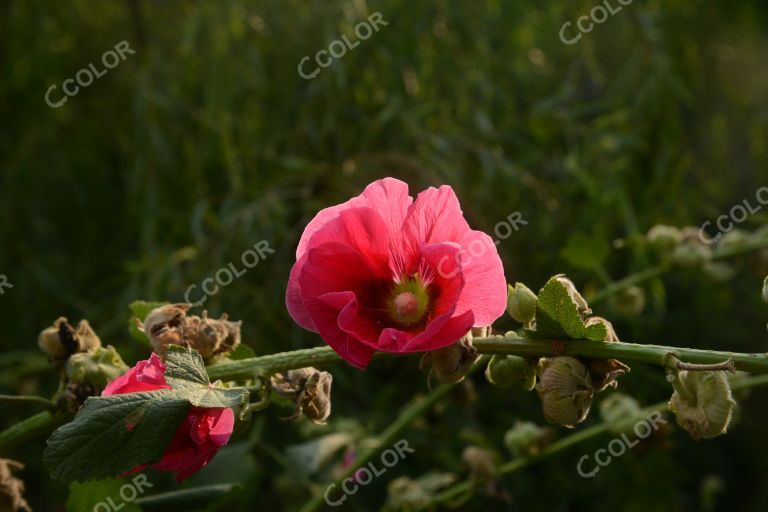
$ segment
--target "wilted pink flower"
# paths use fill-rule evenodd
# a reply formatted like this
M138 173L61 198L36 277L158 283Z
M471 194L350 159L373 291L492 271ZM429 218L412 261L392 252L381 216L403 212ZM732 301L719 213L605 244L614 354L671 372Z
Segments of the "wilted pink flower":
M391 177L371 183L362 194L342 204L321 210L305 229L297 249L297 260L291 272L286 297L289 313L302 327L318 333L342 357L359 368L365 368L375 351L400 352L431 351L454 343L472 327L489 325L504 312L506 305L506 285L502 265L494 244L488 235L471 229L464 218L457 199L451 187L430 188L419 194L415 201L409 196L407 184Z
M227 444L232 433L234 424L234 414L231 408L210 408L190 407L187 417L178 428L172 440L166 449L161 460L151 466L155 469L162 471L176 472L176 481L182 481L207 465L221 447ZM104 396L144 391L151 391L171 388L165 381L164 374L166 367L154 352L148 360L140 361L131 369L107 385L102 394ZM142 465L133 469L129 474L141 470L148 466ZM133 425L125 425L130 429Z

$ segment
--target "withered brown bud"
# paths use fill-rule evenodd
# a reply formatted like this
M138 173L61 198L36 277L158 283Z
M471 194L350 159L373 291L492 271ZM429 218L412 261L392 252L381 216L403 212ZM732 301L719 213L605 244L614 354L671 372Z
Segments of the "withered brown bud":
M50 357L51 360L59 362L65 360L75 353L84 352L95 349L101 346L101 342L99 338L93 330L87 320L81 320L76 329L69 324L67 318L61 316L52 325L41 332L38 338L38 344L41 350Z
M138 328L147 335L154 351L164 359L167 347L171 344L195 348L205 360L217 354L234 350L240 343L240 334L241 322L235 322L228 320L228 316L224 314L218 319L208 318L207 311L203 311L201 316L187 314L191 304L173 304L159 307L150 312L143 323L138 322Z
M14 460L0 458L0 510L5 511L30 512L33 510L23 496L25 489L25 485L23 481L13 476L13 472L24 469L24 465Z
M497 475L495 462L493 453L477 446L467 446L462 453L462 460L469 468L471 478L483 482L487 482L493 480Z
M552 358L545 358L541 360L542 371L540 381L535 387L542 401L544 414L547 421L571 428L585 419L590 409L594 393L594 389L590 375L583 363L573 357L564 356Z
M472 342L472 331L457 342L442 348L425 353L420 360L420 369L425 370L431 365L429 376L435 375L439 382L446 383L456 383L463 380L467 372L479 357L478 353Z
M315 424L324 424L331 413L331 397L332 377L330 373L318 370L312 367L308 367L275 374L271 379L271 387L278 394L297 403L295 414L287 419L293 419L302 414Z

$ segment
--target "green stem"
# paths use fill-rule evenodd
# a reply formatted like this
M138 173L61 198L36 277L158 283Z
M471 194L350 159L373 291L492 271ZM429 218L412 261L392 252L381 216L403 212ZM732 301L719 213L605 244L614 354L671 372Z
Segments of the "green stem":
M473 343L479 353L516 355L530 357L550 357L560 355L601 359L619 359L625 362L647 363L664 366L666 356L671 353L686 363L707 364L720 363L730 359L734 362L736 369L756 373L768 373L768 353L754 354L728 352L655 345L649 345L621 342L606 342L582 340L569 341L550 339L546 340L509 337L474 338ZM253 377L254 374L266 374L311 366L320 366L343 361L329 346L282 353L219 364L209 367L208 372L212 380L218 379L229 380ZM376 353L374 358L391 357L396 354L386 353Z
M589 297L589 304L592 305L599 303L610 297L635 285L650 280L663 274L670 270L671 265L667 263L663 263L630 275L623 279L614 282L604 287L593 295Z
M364 450L333 485L338 489L342 482L355 474L357 470L366 465L383 450L397 442L404 431L417 418L427 411L446 394L456 384L444 384L432 390L427 396L415 399L386 430L379 435L375 446ZM299 512L313 512L318 510L323 506L325 498L325 488L324 491L315 495L301 508ZM481 367L485 357L475 364L468 374L472 373Z
M675 266L670 262L664 262L630 275L618 281L612 283L603 288L590 297L588 301L590 305L597 304L630 287L655 278L671 270ZM756 239L742 245L713 250L711 258L713 260L724 259L745 254L750 252L768 247L768 237Z
M40 435L44 435L70 419L70 415L66 414L52 414L48 412L41 412L12 426L0 433L0 454L4 454L19 445Z
M580 443L600 436L610 432L609 425L604 422L599 424L580 430L553 443L534 456L516 458L498 467L497 474L501 476L508 475L538 462L552 457ZM472 480L466 480L450 487L435 497L428 505L432 507L436 504L447 503L458 497L465 496L472 492L478 483ZM731 386L732 390L744 389L768 384L768 375L763 375L732 381ZM668 410L668 401L655 404L644 409L639 415L645 417L656 411L663 412Z
M5 395L0 395L0 402L15 403L23 403L39 405L49 408L53 406L52 402L45 398L37 396L27 396Z

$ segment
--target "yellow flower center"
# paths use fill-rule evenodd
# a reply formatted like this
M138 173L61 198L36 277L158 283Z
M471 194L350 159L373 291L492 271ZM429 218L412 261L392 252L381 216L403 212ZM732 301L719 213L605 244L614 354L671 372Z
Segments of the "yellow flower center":
M391 293L388 303L388 307L391 318L397 324L408 327L420 323L424 318L429 306L429 294L427 289L422 282L419 275L415 274L413 277L396 284Z

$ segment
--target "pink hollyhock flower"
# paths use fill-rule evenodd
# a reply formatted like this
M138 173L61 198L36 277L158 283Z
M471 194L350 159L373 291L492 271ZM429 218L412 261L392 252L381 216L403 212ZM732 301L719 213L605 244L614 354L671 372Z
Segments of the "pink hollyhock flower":
M227 444L232 433L234 424L234 414L231 408L209 408L191 407L186 418L178 428L160 461L154 464L152 468L162 471L176 472L176 481L182 481L207 465L221 447ZM165 366L157 354L153 353L148 360L140 361L130 370L108 384L101 396L165 389L171 389L164 379ZM147 466L142 465L133 469L130 473L143 470Z
M503 268L494 244L488 235L471 229L464 218L452 187L428 188L414 199L408 195L408 185L391 177L369 184L362 194L344 203L320 211L305 229L297 248L297 260L291 271L286 297L287 308L293 319L304 328L318 333L342 358L364 370L375 351L414 352L434 350L457 342L472 326L488 326L505 311L507 291Z

